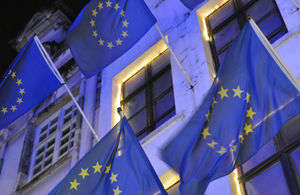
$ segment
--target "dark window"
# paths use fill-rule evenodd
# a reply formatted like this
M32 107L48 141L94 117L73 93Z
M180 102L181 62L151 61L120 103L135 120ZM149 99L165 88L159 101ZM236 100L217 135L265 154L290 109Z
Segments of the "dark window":
M214 59L215 69L217 70L219 66L223 61L227 50L239 33L244 24L247 22L247 16L251 16L268 39L272 43L278 39L287 32L287 30L279 11L279 10L274 0L230 0L218 9L205 18L206 20L207 27L210 40L210 45L212 53Z
M293 194L300 194L300 123L300 114L286 123L276 137L263 146L263 148L257 153L240 168L242 175L240 181L244 186L247 195L256 194L268 194L277 195L286 194L284 195Z
M171 69L168 50L166 51L123 83L122 88L122 93L123 99L121 103L125 115L128 119L130 124L138 138L140 139L152 131L175 114L175 105L173 91Z

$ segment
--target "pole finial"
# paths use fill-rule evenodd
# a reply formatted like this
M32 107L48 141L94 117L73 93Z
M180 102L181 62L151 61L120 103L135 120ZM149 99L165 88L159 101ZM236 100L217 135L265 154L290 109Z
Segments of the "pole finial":
M117 111L120 116L120 118L123 118L124 116L124 114L121 107L119 107L118 106Z

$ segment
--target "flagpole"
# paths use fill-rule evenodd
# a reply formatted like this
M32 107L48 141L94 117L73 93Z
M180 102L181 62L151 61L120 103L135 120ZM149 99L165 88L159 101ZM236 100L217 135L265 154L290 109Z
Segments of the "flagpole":
M255 32L261 41L262 43L270 53L273 58L277 63L279 68L284 72L287 77L299 92L300 92L300 86L293 74L291 73L286 65L277 53L276 51L270 43L266 38L254 21L249 15L248 18L248 19Z
M165 43L169 49L171 54L174 58L178 66L182 72L183 72L184 76L188 82L190 86L191 89L193 89L193 85L191 80L189 76L188 75L180 62L175 54L173 50L166 39L165 38L162 32L157 23L156 22L155 26L160 35Z
M58 79L65 88L67 92L70 96L73 101L81 114L83 118L87 124L89 128L93 134L97 142L100 140L100 139L96 132L90 123L80 106L75 98L64 80L54 64L52 60L41 43L38 37L36 35L34 38L37 42L40 48L46 57L49 63L48 62L50 68L54 73L57 77Z

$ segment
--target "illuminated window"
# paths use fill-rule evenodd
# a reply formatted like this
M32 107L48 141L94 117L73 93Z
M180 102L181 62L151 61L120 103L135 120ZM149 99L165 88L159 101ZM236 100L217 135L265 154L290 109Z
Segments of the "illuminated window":
M300 194L300 188L299 184L300 178L300 114L286 123L277 136L266 144L249 160L240 168L242 175L240 178L241 183L243 183L246 194L270 194L274 195L289 194Z
M235 39L243 26L247 21L247 16L251 16L268 39L272 43L278 39L285 34L287 30L279 11L277 6L275 0L230 0L218 9L205 18L207 26L209 36L210 40L210 45L212 53L214 59L215 69L217 70L219 66L223 61L229 47Z
M175 114L175 106L172 81L171 68L169 56L169 52L166 51L123 83L122 88L122 95L123 99L121 102L125 115L128 119L131 126L139 139L148 134L159 126Z
M74 145L75 133L78 128L77 116L76 107L71 102L55 113L37 127L37 132L34 143L34 147L32 155L30 173L31 177L35 177L48 168L56 162L68 154L68 152L72 149Z

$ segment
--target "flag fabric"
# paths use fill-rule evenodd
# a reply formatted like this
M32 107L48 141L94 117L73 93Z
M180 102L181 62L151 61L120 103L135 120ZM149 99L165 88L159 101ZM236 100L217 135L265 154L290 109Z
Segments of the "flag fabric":
M228 174L235 168L242 165L252 156L267 142L277 134L285 122L297 115L300 111L299 87L292 80L281 68L282 64L277 63L279 58L274 57L274 49L270 50L271 46L259 30L254 22L245 25L237 38L229 49L224 62L220 67L216 77L208 93L199 107L180 133L167 144L162 153L164 160L180 174L181 181L180 190L183 194L203 194L209 182L220 177Z
M0 130L4 128L12 122L24 114L35 106L47 97L53 92L61 86L61 84L50 68L44 56L41 52L37 44L33 38L31 38L18 55L10 66L8 71L4 78L1 82L0 87Z
M193 10L196 6L205 1L206 0L181 0L181 1L185 6L191 10Z
M156 22L156 20L147 7L143 0L110 0L104 1L100 0L92 0L84 7L70 28L67 35L67 43L69 44L72 53L81 70L87 78L93 76L115 60L132 47Z
M132 130L126 118L124 116L120 122L91 149L70 171L65 177L49 194L54 195L68 194L77 195L88 194L90 195L103 194L107 195L112 194L116 195L149 194L166 194L166 193L160 181Z

